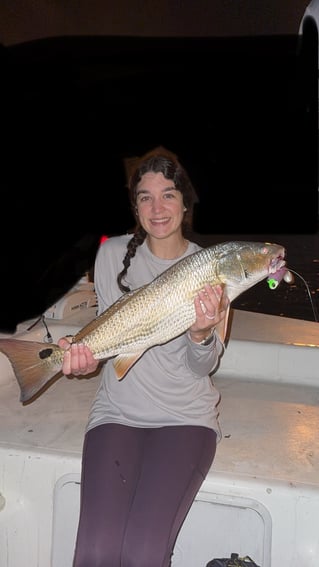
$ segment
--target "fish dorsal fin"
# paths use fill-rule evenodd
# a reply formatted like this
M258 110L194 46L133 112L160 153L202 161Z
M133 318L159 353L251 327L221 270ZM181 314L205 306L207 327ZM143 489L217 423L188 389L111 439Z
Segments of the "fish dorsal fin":
M126 354L122 354L115 357L113 361L113 364L117 378L121 380L128 371L135 363L144 353L144 350L137 353L131 354L130 353Z
M226 310L225 317L225 318L216 325L216 331L218 334L222 343L225 344L227 334L227 330L229 318L230 310L230 306L229 304Z

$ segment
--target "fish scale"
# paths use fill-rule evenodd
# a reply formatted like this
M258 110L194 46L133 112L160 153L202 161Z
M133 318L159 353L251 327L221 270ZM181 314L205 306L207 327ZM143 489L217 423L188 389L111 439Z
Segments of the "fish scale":
M83 343L89 347L96 359L101 360L112 358L115 372L118 379L122 379L139 358L150 348L173 339L185 332L194 322L196 316L194 302L194 298L207 283L214 285L221 284L230 302L243 292L269 276L285 270L285 249L277 244L254 242L233 241L219 244L202 249L178 261L151 282L122 296L100 315L78 332L72 339L73 343ZM62 364L65 351L55 344L51 344L13 339L0 339L0 349L9 359L20 387L21 395L20 399L24 404L34 400L45 389L58 378L62 376ZM222 341L225 340L229 308L224 319L216 328Z
M147 287L135 292L131 299L129 308L125 313L126 317L123 322L121 311L115 311L102 325L98 332L103 334L106 330L113 335L113 340L109 341L107 350L97 350L97 336L93 332L88 338L84 337L83 342L93 350L97 358L108 358L117 354L119 347L123 353L128 353L137 348L147 349L155 344L161 344L182 333L191 326L195 319L194 298L198 292L207 282L220 283L216 276L212 259L212 253L205 249L200 256L196 253L184 259L181 265L175 265L159 276ZM118 338L118 334L126 336L122 341ZM114 327L120 331L114 333Z

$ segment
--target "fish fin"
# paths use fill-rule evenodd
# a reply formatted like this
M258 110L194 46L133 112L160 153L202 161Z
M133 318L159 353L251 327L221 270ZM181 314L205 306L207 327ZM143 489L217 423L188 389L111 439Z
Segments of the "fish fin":
M122 354L115 357L113 361L113 364L117 378L121 380L128 371L137 361L144 353L144 350L134 354L127 353L129 354Z
M0 339L0 352L6 355L10 362L21 390L20 401L24 404L34 400L41 391L50 385L58 378L62 376L61 367L54 363L50 358L55 350L63 350L57 345L25 340L9 339Z
M216 325L216 332L217 332L222 343L225 344L227 333L228 324L230 311L230 306L229 304L226 310L225 317L225 318Z

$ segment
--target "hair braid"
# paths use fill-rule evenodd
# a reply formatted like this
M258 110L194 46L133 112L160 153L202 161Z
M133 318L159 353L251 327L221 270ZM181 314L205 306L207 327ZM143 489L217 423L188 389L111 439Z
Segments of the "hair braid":
M122 279L124 279L126 275L131 262L131 259L135 256L138 245L139 246L144 242L146 235L145 231L140 225L136 230L133 236L129 241L127 247L127 252L123 260L124 269L118 274L117 278L117 282L121 291L124 293L130 291L130 288L122 283Z

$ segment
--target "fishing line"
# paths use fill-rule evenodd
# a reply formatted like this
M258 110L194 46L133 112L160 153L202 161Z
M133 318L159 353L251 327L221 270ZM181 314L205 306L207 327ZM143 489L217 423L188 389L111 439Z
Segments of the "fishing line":
M41 321L45 328L47 334L46 335L44 338L44 341L47 342L52 343L53 341L52 335L51 334L46 323L44 314L40 315L37 320L30 325L27 329L27 331L30 331L31 330Z
M42 321L42 322L45 328L47 333L45 339L44 337L45 342L53 343L53 338L49 330L45 320L45 316L43 313L41 317Z
M303 282L306 288L310 302L312 309L315 321L318 322L318 315L312 298L310 289L308 284L304 278L297 272L293 270L289 267L289 271L299 277Z

